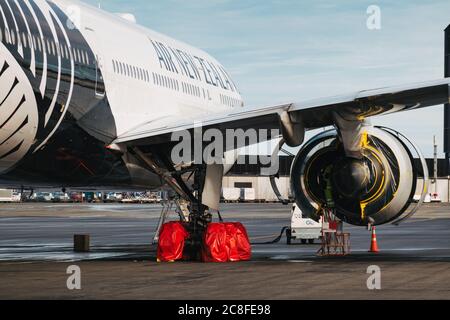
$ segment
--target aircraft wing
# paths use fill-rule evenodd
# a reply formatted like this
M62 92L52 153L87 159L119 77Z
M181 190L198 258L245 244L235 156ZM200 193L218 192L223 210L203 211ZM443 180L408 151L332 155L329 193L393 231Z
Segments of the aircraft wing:
M161 119L143 124L118 137L113 143L124 143L134 145L149 145L170 142L172 133L185 130L191 130L200 124L204 129L215 128L222 130L240 128L245 130L250 128L259 129L279 129L281 116L286 114L296 123L300 123L307 130L328 126L334 124L333 113L338 113L344 118L348 116L354 119L362 119L378 115L404 111L448 103L450 95L449 90L450 78L395 87L389 87L355 92L348 94L305 101L258 108L246 108L231 110L227 113L208 116L194 120L174 117Z

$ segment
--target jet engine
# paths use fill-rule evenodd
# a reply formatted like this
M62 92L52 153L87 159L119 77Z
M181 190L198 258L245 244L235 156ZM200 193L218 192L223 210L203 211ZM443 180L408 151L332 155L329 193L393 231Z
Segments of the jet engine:
M334 129L320 133L305 144L294 160L291 171L291 181L293 194L299 207L306 216L318 220L320 216L321 208L328 208L333 209L337 217L343 221L356 226L379 225L390 223L399 223L414 214L425 199L428 186L428 169L424 158L416 146L404 136L389 128L366 126L361 137L361 158L353 158L346 156L338 131ZM417 204L412 204L419 182L421 186L421 197ZM415 155L421 159L421 166L415 166L414 159ZM418 178L421 173L424 177L421 183Z

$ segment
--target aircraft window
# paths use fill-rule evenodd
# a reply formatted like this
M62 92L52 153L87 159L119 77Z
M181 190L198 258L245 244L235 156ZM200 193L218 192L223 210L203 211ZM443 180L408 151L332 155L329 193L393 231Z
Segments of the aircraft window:
M84 51L86 64L89 65L90 63L89 56L87 52L88 51Z

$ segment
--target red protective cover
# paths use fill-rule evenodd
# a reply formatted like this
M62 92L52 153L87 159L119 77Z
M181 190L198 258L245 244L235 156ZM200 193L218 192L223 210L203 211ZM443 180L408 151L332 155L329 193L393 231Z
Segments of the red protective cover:
M239 261L246 261L251 259L251 247L245 227L239 223L210 223L205 233L204 240L203 261L208 262L221 262L221 263L230 261L234 262Z
M251 259L251 246L247 232L245 227L240 223L236 223L234 224L237 230L235 235L237 248L240 261L247 261Z
M202 256L204 262L228 262L227 232L225 224L217 223L212 223L208 225L208 226L204 236L204 248Z
M163 225L160 232L158 246L157 251L157 255L158 261L164 262L168 262L180 260L183 258L183 253L185 241L188 238L189 234L181 222L170 222Z

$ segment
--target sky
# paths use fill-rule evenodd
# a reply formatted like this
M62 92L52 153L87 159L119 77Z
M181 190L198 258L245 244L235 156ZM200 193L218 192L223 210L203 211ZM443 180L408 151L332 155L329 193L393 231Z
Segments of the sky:
M247 105L263 106L287 102L293 102L354 92L361 90L439 79L443 77L444 67L444 30L450 23L450 0L425 1L413 0L386 1L312 0L159 0L83 0L108 11L134 14L139 24L203 49L212 55L224 65L238 86ZM372 124L392 127L413 139L427 156L433 156L433 136L437 135L440 157L443 157L443 107L439 106L420 110L373 118ZM367 8L372 5L380 7L381 29L369 31Z

